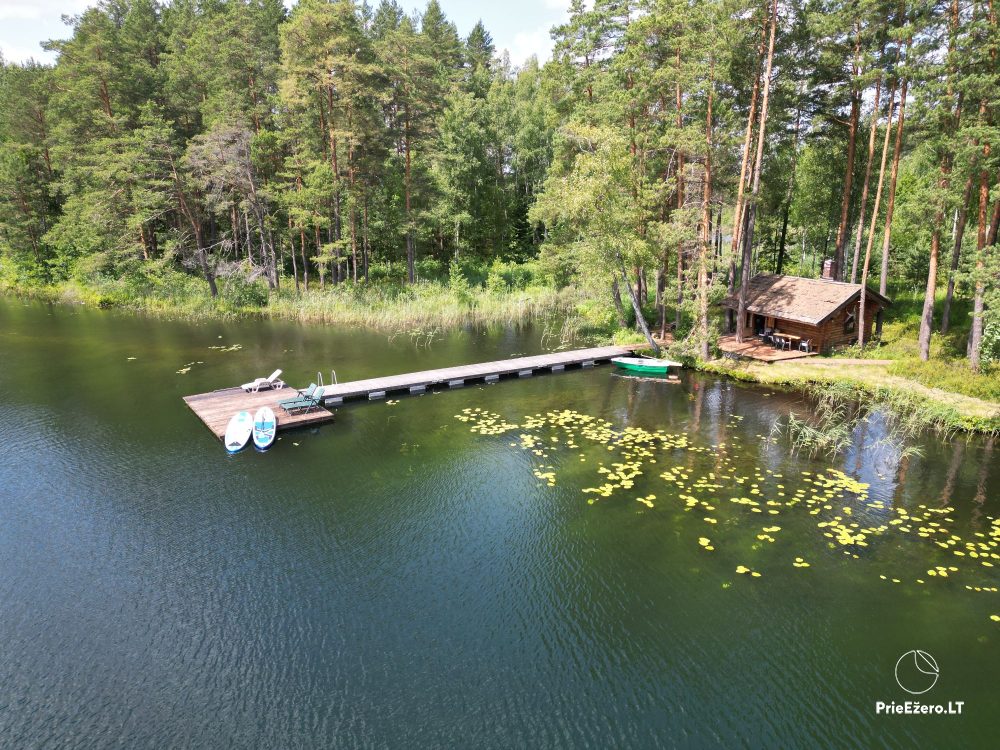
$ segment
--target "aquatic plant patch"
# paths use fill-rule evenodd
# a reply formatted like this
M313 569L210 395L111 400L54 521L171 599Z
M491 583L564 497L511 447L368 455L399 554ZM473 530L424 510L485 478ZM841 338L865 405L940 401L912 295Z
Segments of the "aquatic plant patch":
M546 487L556 486L560 473L575 463L574 481L579 481L579 464L588 464L593 481L580 489L589 506L618 500L638 504L637 513L662 512L694 519L679 519L677 525L701 551L733 560L729 570L752 579L763 578L771 566L787 566L809 574L845 559L870 566L873 578L886 583L915 586L948 585L957 578L968 592L996 594L1000 556L1000 518L985 514L973 525L961 529L952 505L935 507L924 502L912 509L870 495L870 486L833 467L789 473L770 468L755 468L747 472L743 460L753 448L734 435L729 441L699 446L685 434L634 427L617 428L610 421L571 410L543 412L515 421L479 408L467 408L455 417L480 436L508 438L509 446L531 455L534 476ZM898 550L901 546L906 554L880 555L881 549Z

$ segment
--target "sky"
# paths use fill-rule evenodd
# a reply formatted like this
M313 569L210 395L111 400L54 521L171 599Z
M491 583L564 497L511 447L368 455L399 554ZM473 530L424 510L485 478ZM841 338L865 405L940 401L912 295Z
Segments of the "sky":
M563 21L570 0L438 0L445 13L456 25L461 36L465 37L480 18L492 36L498 51L506 48L513 64L521 64L533 53L543 62L550 57L552 46L549 30L552 26ZM44 62L54 62L54 56L41 48L42 41L69 37L69 29L61 21L61 16L78 14L88 6L95 4L95 0L0 0L0 50L6 60L21 62L31 58ZM424 0L397 0L406 11L425 6ZM286 0L286 5L291 5L293 0Z

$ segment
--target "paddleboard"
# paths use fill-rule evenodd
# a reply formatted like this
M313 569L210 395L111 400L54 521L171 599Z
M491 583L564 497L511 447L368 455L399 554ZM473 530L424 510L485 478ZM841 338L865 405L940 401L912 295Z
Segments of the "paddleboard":
M259 409L254 416L253 425L253 440L255 447L261 450L265 450L271 446L275 439L276 435L277 421L274 413L270 407L264 406Z
M241 411L233 416L228 424L224 439L225 448L231 453L239 452L247 444L253 430L253 421L249 411Z

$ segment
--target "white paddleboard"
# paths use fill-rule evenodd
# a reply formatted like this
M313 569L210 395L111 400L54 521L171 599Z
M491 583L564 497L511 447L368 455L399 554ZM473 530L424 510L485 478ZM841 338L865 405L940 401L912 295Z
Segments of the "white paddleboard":
M253 421L248 411L241 411L232 417L227 427L224 439L225 448L231 453L239 452L247 443L253 430Z
M274 412L270 407L264 406L259 409L254 416L253 425L253 442L258 449L264 450L271 446L275 439L276 435L277 421Z

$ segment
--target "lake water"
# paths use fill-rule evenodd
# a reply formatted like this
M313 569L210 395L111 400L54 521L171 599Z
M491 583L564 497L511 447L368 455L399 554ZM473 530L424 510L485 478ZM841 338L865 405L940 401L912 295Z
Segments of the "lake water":
M995 746L1000 720L1000 562L1000 448L983 439L923 440L912 457L883 442L877 420L857 433L854 447L840 458L809 460L766 440L776 419L809 409L799 396L686 373L680 385L616 376L608 366L340 408L332 425L285 434L266 455L247 450L232 458L180 400L183 395L233 385L280 367L300 387L334 367L342 380L541 352L540 332L465 332L428 338L282 323L169 322L89 309L0 300L0 423L4 431L0 491L0 745L17 748L615 747ZM913 648L930 653L941 671L935 687L917 698L904 692L893 675L898 658ZM875 702L965 703L961 716L876 716Z

